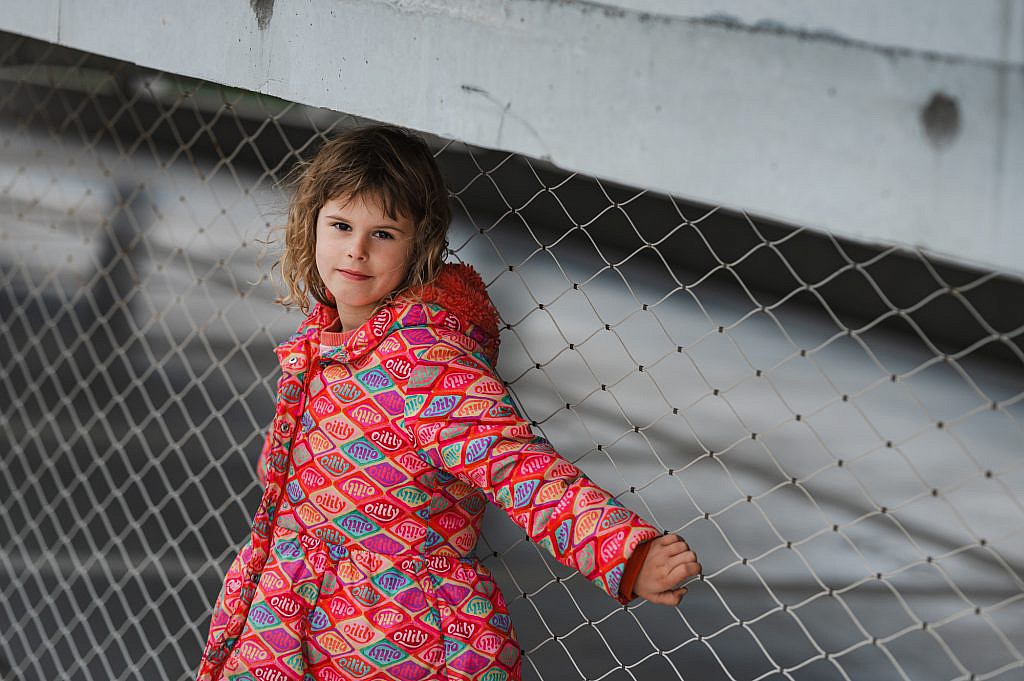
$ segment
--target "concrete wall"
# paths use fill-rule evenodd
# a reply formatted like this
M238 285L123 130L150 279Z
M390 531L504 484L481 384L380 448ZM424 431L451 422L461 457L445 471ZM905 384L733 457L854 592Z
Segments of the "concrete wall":
M565 168L860 239L923 246L938 255L1021 274L1024 264L1024 0L908 0L896 6L875 0L844 8L818 2L621 0L612 4L526 0L242 0L204 1L0 0L0 28L163 70L194 76L549 160Z
M897 51L931 53L937 56L985 60L1021 65L1024 60L1024 4L1016 0L973 0L969 2L951 2L939 0L860 0L842 3L817 0L617 0L614 4L634 11L665 15L697 21L720 23L747 30L802 34L806 37L835 42L862 43L864 47L879 47Z

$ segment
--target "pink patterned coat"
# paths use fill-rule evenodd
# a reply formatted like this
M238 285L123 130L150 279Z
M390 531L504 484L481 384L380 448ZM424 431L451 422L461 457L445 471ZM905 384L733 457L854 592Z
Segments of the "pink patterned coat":
M498 346L497 315L475 270L449 264L434 285L421 289L415 298L390 303L337 345L335 309L317 305L292 338L277 348L282 370L275 415L258 470L266 487L248 538L229 568L214 610L198 679L339 679L473 679L501 681L520 678L520 652L503 596L488 571L473 555L486 502L498 504L535 542L618 600L623 568L636 546L660 533L599 488L535 434L517 412L502 381L492 372Z

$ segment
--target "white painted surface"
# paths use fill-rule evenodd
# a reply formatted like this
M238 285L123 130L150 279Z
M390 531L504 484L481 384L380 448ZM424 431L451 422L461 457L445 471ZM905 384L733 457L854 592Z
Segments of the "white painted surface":
M863 0L841 3L816 0L615 0L614 4L634 11L702 21L717 21L755 30L805 33L815 39L858 42L903 51L919 51L941 55L1019 64L1024 63L1024 4L1017 0L974 0L967 2L940 0Z
M549 159L561 167L860 239L926 247L934 254L1020 273L1024 241L1024 75L1021 0L971 3L917 1L873 10L834 9L807 2L689 2L677 6L658 0L621 1L618 7L594 3L481 0L453 4L432 0L277 0L270 23L261 30L249 2L126 3L103 0L26 3L1 0L0 28L161 69L264 92L283 98L396 123L477 144ZM937 92L956 100L960 126L944 145L930 142L922 124L922 110ZM810 38L800 30L844 36L849 39ZM768 16L788 30L763 30ZM734 22L700 20L710 14L734 17Z

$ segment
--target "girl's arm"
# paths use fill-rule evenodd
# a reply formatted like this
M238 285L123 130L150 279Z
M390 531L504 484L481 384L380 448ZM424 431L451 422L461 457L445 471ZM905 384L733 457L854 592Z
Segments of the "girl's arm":
M560 562L577 570L621 603L627 603L633 595L620 593L620 585L628 560L639 545L662 534L587 478L578 468L560 457L546 440L534 434L529 425L516 411L506 388L483 360L444 340L424 351L409 377L404 424L430 462L478 488ZM652 566L637 577L636 595L653 594ZM652 543L650 549L662 565L662 550Z

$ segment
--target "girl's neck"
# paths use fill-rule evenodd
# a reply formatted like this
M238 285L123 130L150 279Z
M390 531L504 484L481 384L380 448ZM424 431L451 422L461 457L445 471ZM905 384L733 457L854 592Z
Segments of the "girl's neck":
M337 309L340 326L340 331L350 331L356 329L368 320L372 315L377 306L369 306L354 308L338 304Z

